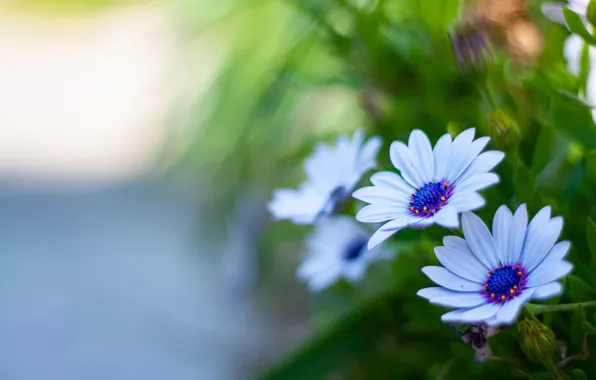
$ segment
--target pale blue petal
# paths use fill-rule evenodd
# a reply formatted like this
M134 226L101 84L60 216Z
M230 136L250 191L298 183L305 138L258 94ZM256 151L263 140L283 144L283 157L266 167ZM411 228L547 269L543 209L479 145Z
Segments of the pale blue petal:
M434 216L434 222L439 225L446 228L455 228L459 227L459 222L457 209L453 205L448 205L444 207L438 212Z
M471 281L482 283L486 280L488 273L484 265L479 262L469 249L467 249L460 251L450 247L442 247L438 246L434 250L437 258L444 267L458 276Z
M509 258L508 262L514 264L518 264L526 234L528 217L527 212L526 205L522 203L518 208L513 216L513 222L510 228L508 250Z
M484 206L486 202L482 196L475 192L466 192L463 188L461 192L457 191L453 195L448 202L448 204L456 208L459 213L476 210Z
M467 292L474 291L478 292L482 291L483 287L482 283L474 282L461 278L443 267L435 266L429 266L422 268L422 271L427 277L438 285L456 291Z
M542 262L553 247L561 232L563 225L563 219L560 217L555 217L546 223L534 225L530 223L523 248L523 257L522 261L526 270L530 271L536 267L541 262Z
M452 140L451 135L447 133L442 136L438 141L435 146L433 150L435 171L433 181L439 181L445 179L446 173L448 166L451 154L451 148Z
M531 298L534 293L534 289L527 289L520 294L516 297L502 305L495 316L498 321L498 324L503 325L509 325L513 323L519 314L521 307Z
M399 170L402 177L411 185L415 188L419 188L424 184L424 180L417 171L415 163L413 161L414 157L410 149L406 145L399 141L394 141L390 147L390 159L395 168Z
M425 181L430 181L433 179L434 171L434 158L431 145L429 140L425 133L418 129L414 129L410 135L408 145L413 155L415 166L421 177Z
M501 304L490 303L486 303L478 307L472 309L466 312L461 315L461 321L469 323L482 322L495 315L499 310L501 308Z
M569 241L561 241L553 246L553 247L547 255L545 261L549 261L551 260L555 261L562 260L567 254L569 250L571 245Z
M560 294L562 291L562 287L561 283L557 282L551 282L546 284L538 286L534 288L534 293L532 298L538 300L544 300Z
M546 261L541 264L529 274L526 286L529 287L536 287L559 279L570 273L573 269L573 265L566 261L563 260L559 261Z
M493 226L492 230L493 238L497 252L498 260L503 264L509 264L508 253L509 235L513 220L513 216L510 210L505 205L501 205L497 211L493 220Z
M478 259L481 262L488 267L497 268L499 264L497 256L496 249L493 239L488 229L484 223L479 217L472 213L468 212L462 214L462 228L466 242L470 249Z
M406 194L408 196L416 190L398 175L396 173L388 171L382 171L376 173L372 175L370 180L375 186L391 188L397 192Z

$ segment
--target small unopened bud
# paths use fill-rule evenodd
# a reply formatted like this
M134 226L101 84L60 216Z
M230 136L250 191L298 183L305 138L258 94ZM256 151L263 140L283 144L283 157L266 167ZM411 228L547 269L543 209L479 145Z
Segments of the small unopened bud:
M554 333L546 326L536 319L527 319L521 319L517 322L517 326L520 339L520 344L523 351L530 360L537 361L547 361L551 360L556 348L556 342Z
M450 35L450 39L456 62L460 70L466 70L470 68L477 69L482 69L485 65L485 61L490 57L491 53L487 31L487 26L481 21L462 24L456 27Z

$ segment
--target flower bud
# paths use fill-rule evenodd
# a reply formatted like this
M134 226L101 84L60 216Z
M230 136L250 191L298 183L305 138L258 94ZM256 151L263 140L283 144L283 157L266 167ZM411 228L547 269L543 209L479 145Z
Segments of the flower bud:
M536 319L528 319L518 320L517 326L520 339L520 344L523 351L530 360L539 361L547 361L551 359L554 353L556 345L555 335L549 328Z

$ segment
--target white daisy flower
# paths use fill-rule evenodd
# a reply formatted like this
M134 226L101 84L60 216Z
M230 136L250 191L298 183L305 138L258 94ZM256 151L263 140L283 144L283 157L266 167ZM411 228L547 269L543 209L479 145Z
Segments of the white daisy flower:
M388 258L389 252L378 249L368 251L365 247L370 236L353 218L345 216L334 216L319 220L307 241L308 250L303 261L297 271L297 277L308 284L309 289L314 292L318 292L336 282L342 277L353 283L360 280L370 262L380 258Z
M479 217L469 212L462 214L462 227L465 239L454 236L448 236L443 239L444 246L436 247L435 251L437 258L444 267L431 266L421 269L432 281L441 286L421 289L417 294L434 304L457 309L443 315L441 319L445 322L479 323L483 322L491 326L512 324L524 304L532 299L541 300L560 294L563 286L557 281L572 271L572 264L564 260L571 244L567 241L555 243L561 233L563 222L561 217L550 218L551 210L549 206L542 208L529 223L525 204L520 206L514 214L504 205L497 210L493 222L492 236L487 227Z
M370 178L374 186L362 188L353 193L353 197L371 204L358 211L357 220L367 223L387 222L371 238L368 244L370 250L404 227L425 227L435 223L448 228L459 227L458 213L478 209L484 205L485 201L477 192L498 182L500 177L490 172L505 156L501 151L488 151L480 154L490 139L485 136L474 140L475 129L471 128L458 135L453 141L449 134L442 135L433 149L427 136L420 130L413 130L409 138L408 146L398 141L393 142L390 148L390 157L393 164L400 172L401 176L389 171L377 172Z
M376 165L376 158L381 145L381 139L374 136L363 144L364 131L360 128L354 134L351 140L345 134L338 137L334 146L330 147L319 143L315 148L314 154L305 160L305 169L308 179L297 190L289 189L279 189L274 192L273 200L268 205L269 210L277 220L288 219L297 224L312 224L321 215L327 215L333 212L336 207L349 196L354 187L364 174Z

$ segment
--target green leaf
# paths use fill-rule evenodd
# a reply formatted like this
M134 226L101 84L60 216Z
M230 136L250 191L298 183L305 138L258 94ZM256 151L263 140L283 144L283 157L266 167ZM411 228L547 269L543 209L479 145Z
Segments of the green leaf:
M588 380L588 379L585 373L580 369L576 369L578 368L574 369L570 372L574 374L576 379L581 380Z
M596 40L590 33L586 28L582 19L579 15L568 8L563 8L563 12L567 25L572 33L576 34L583 38L587 43L592 45L596 45Z
M595 327L590 323L587 321L583 321L582 323L582 327L583 329L586 333L596 335L596 327Z
M593 257L596 257L596 225L592 220L591 218L588 218L587 226L586 231L586 235L590 251Z
M595 298L596 293L592 286L591 286L578 277L574 275L570 275L568 278L569 289L571 297L574 302L582 302L590 300Z

